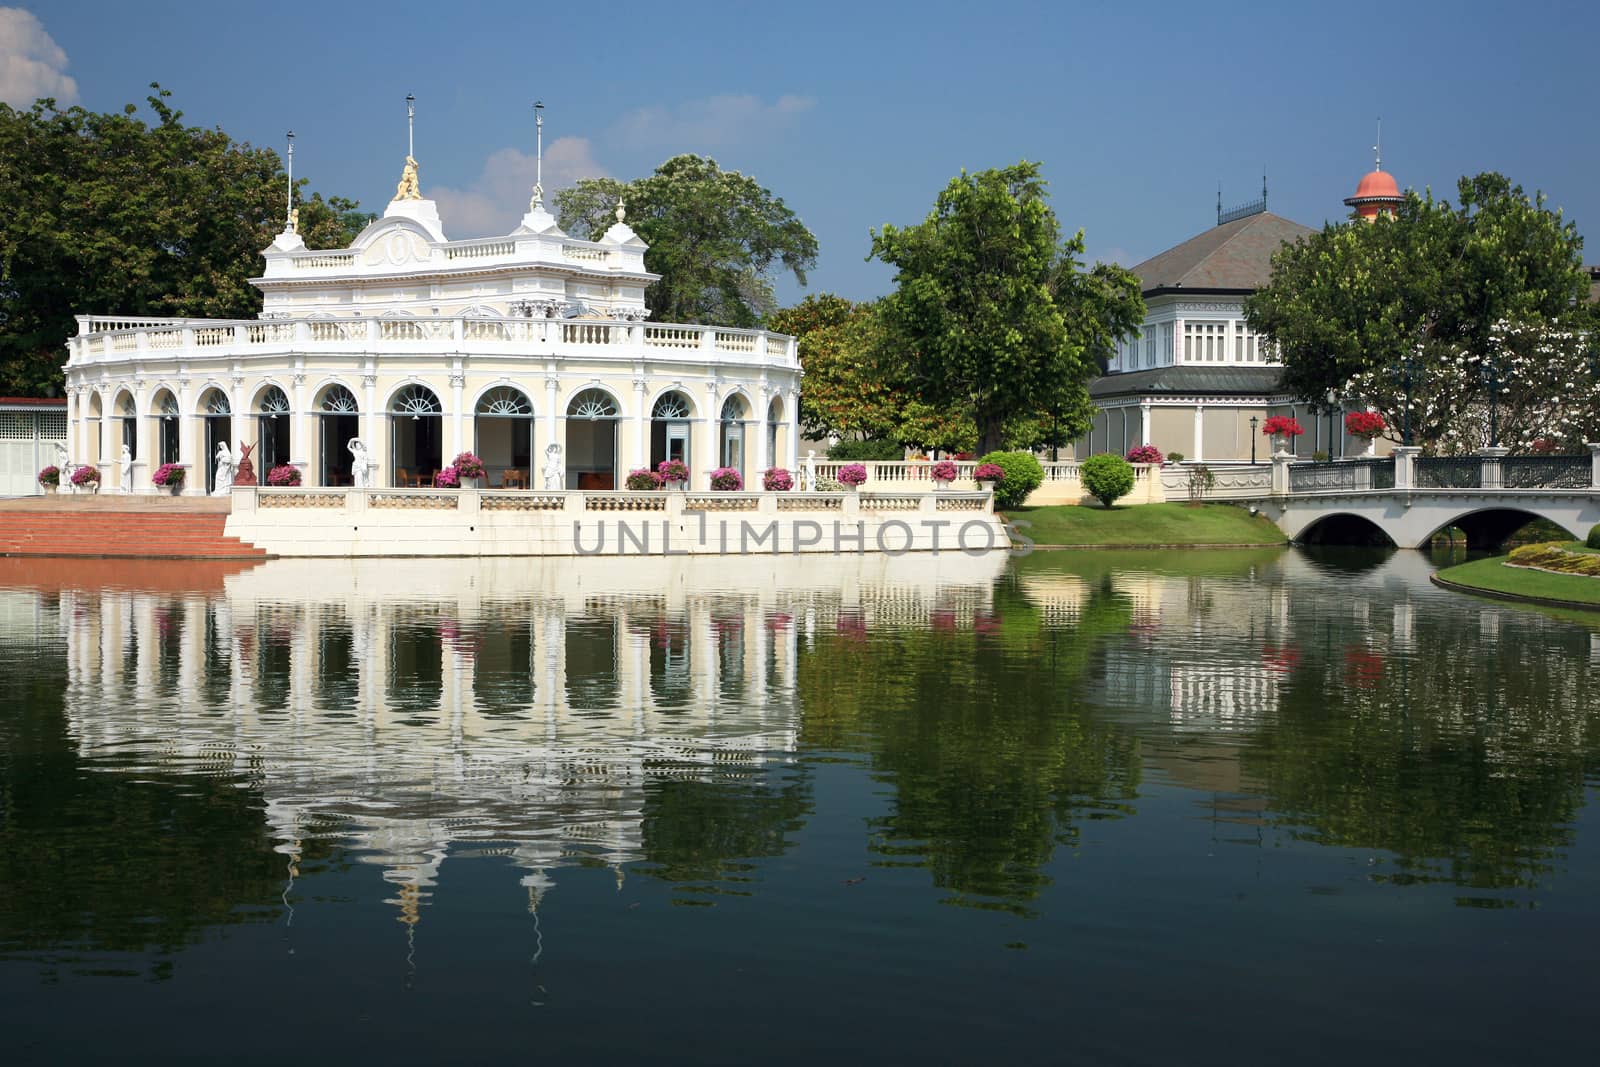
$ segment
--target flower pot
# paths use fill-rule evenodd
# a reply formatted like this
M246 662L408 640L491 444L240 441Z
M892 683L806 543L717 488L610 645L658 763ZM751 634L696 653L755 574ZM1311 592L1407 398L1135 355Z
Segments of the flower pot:
M935 479L933 484L935 492L949 490L951 483L947 481Z
M165 487L171 496L177 496L181 495L182 487L182 482L168 483Z
M681 492L685 490L687 482L683 480L669 480L664 483L667 491Z
M459 487L463 489L478 489L479 479L475 476L466 476L464 475L459 477Z
M993 492L995 482L992 480L979 480L977 483L981 492Z

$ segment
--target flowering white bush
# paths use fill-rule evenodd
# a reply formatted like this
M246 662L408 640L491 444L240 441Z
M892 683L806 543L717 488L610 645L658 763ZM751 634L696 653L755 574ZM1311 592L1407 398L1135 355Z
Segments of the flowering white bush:
M1501 445L1518 454L1533 453L1535 440L1555 440L1563 450L1578 450L1584 441L1600 440L1600 370L1589 350L1590 337L1545 321L1517 322L1501 320L1492 327L1488 352L1479 353L1433 344L1419 346L1413 357L1410 418L1413 441L1435 455L1466 455L1491 444L1491 377L1498 382L1493 395ZM1393 365L1353 376L1345 386L1346 396L1369 403L1385 420L1384 436L1395 442L1402 440L1406 400L1405 375Z

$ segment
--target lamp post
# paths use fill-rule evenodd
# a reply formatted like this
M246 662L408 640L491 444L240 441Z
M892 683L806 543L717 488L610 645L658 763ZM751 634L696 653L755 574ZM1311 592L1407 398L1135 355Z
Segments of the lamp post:
M1501 383L1498 374L1498 359L1492 356L1483 364L1481 374L1489 394L1490 408L1490 447L1495 448L1499 447L1498 421L1498 411L1497 402Z
M1249 421L1251 426L1251 465L1254 466L1257 462L1257 446L1256 437L1259 420L1259 416L1252 416Z

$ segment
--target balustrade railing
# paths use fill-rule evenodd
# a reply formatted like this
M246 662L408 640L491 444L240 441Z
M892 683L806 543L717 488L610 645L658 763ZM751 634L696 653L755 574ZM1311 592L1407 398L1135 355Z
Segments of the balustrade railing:
M1424 489L1476 489L1482 486L1482 460L1477 457L1425 457L1416 459L1415 474L1416 487Z
M1507 456L1502 459L1502 487L1510 489L1591 489L1593 463L1590 456L1536 456Z
M1289 486L1291 492L1389 490L1395 487L1394 465L1390 460L1352 460L1318 463L1296 463L1289 468Z
M696 352L699 360L760 361L764 343L765 363L788 366L796 362L791 338L784 335L697 325L632 323L606 320L556 320L470 316L385 318L351 316L340 318L275 318L244 320L151 320L80 318L81 333L70 341L74 362L125 359L134 353L156 350L289 347L307 344L360 346L384 342L447 342L521 344L548 346L631 346L645 351Z

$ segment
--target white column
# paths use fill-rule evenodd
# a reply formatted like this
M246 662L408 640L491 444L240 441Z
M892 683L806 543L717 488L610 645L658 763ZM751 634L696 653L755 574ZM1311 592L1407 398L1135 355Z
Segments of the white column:
M720 399L717 381L706 382L706 404L700 424L700 444L691 447L691 458L700 470L692 470L688 489L693 490L705 490L709 488L709 472L721 466L718 434L720 407ZM708 330L708 336L715 334Z
M798 468L799 422L798 404L799 400L799 389L790 388L785 398L785 409L787 421L785 468L793 472Z
M369 457L374 454L376 421L379 414L376 410L377 401L376 390L377 375L369 367L363 377L363 393L361 417L361 436L366 445Z
M1197 399L1194 414L1193 439L1193 453L1189 458L1196 463L1204 461L1203 441L1204 419L1204 401Z
M564 436L561 432L563 413L559 409L559 399L560 383L557 377L546 374L546 418L545 449L552 443L562 446L563 463L566 463ZM533 469L530 475L530 487L544 489L543 474L544 457L542 453L529 459Z
M450 376L452 403L451 430L451 445L445 458L446 462L466 450L464 442L464 375L458 360Z
M1185 320L1180 317L1175 319L1173 323L1173 365L1185 363L1184 338Z
M1149 399L1143 399L1140 403L1141 429L1142 443L1147 445L1152 443L1151 421L1152 407Z
M307 476L309 463L308 427L311 423L306 401L303 367L297 367L292 379L291 438L290 463L301 471L303 484L311 484Z
M770 395L764 387L759 394L761 407L756 421L751 424L756 427L755 463L751 480L754 484L746 487L751 488L759 485L758 478L766 470L773 466L772 459L769 455L768 440L768 416L770 412Z
M632 468L638 469L644 468L648 462L649 434L649 413L646 409L648 390L648 380L641 377L633 380L635 396L634 429L634 446L632 462Z

